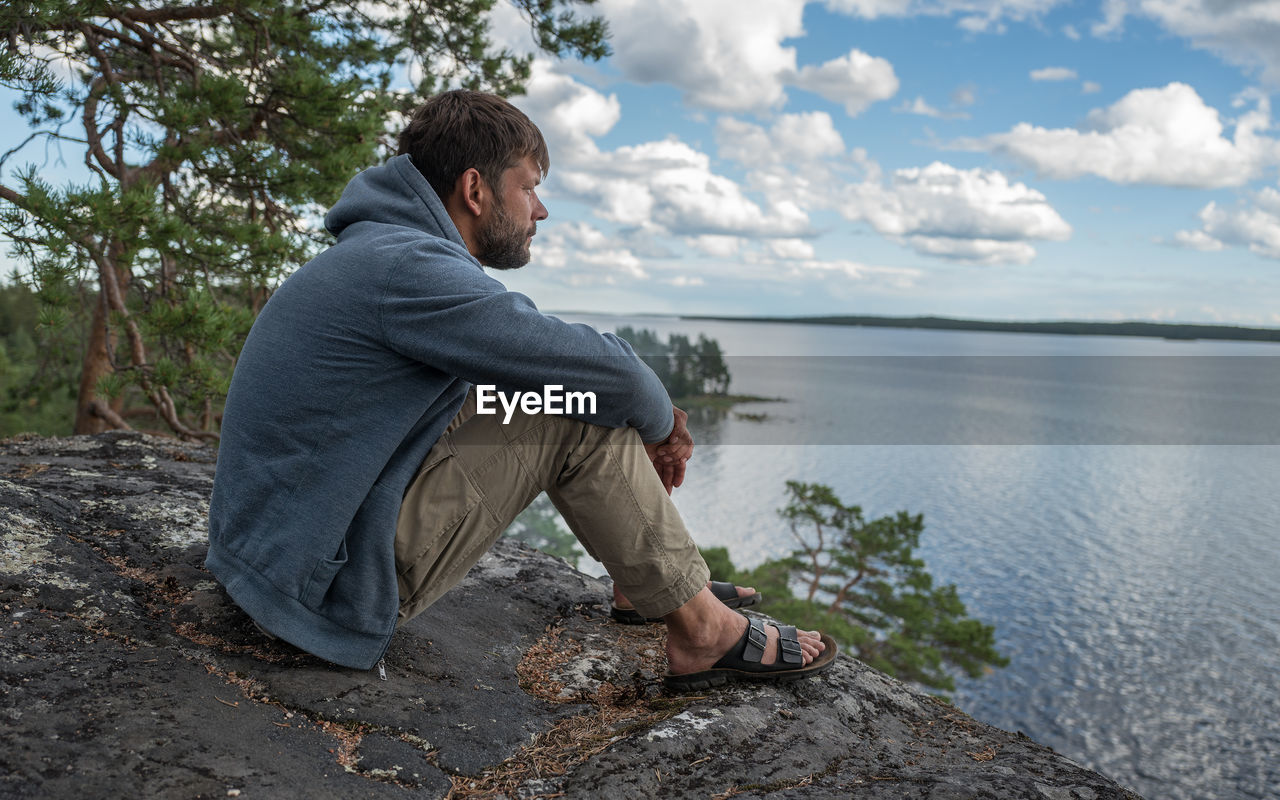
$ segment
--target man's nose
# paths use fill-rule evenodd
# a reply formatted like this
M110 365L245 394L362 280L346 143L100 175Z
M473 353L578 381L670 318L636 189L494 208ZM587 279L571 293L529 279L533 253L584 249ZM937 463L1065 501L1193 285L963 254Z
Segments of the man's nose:
M535 193L534 195L535 205L533 212L533 221L539 221L545 219L549 216L549 212Z

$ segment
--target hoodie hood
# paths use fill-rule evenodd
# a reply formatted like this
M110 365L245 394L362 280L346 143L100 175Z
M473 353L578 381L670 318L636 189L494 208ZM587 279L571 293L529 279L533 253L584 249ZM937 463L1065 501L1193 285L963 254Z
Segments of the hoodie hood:
M438 196L407 155L397 155L382 165L363 170L349 182L338 201L325 216L325 228L340 238L344 230L359 222L372 222L410 228L444 238L466 248L465 243Z

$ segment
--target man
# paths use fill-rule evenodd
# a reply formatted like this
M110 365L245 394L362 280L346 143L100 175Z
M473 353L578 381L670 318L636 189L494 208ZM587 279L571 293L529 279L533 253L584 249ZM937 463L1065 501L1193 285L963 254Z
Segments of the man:
M524 507L545 490L591 556L602 562L614 580L618 601L630 601L639 616L666 619L671 688L699 688L733 679L791 680L828 667L836 651L827 636L748 622L711 592L706 567L667 494L681 483L694 442L660 382L621 339L541 314L527 297L509 291L480 268L514 269L527 263L537 222L548 216L535 191L550 164L540 131L520 111L496 96L459 90L434 97L419 110L400 138L400 155L355 177L324 221L338 241L286 280L263 309L246 341L227 398L211 508L208 565L234 599L263 629L331 662L366 669L380 663L398 624L423 610L459 581ZM473 386L505 393L544 393L551 387L596 401L567 415L532 413L481 414Z

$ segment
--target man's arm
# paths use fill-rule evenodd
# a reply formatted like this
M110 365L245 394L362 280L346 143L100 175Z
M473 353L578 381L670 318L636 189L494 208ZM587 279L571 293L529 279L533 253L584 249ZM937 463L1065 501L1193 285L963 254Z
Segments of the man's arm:
M663 385L626 342L611 334L602 334L585 325L569 323L541 313L527 296L505 290L505 286L483 273L473 259L449 252L453 248L429 242L404 254L384 286L379 315L385 343L408 358L473 384L492 384L502 388L538 392L550 385L559 385L565 393L590 393L596 397L594 413L574 411L568 415L608 427L635 427L645 443L667 444L673 433L673 406ZM688 439L687 434L670 443L674 446Z

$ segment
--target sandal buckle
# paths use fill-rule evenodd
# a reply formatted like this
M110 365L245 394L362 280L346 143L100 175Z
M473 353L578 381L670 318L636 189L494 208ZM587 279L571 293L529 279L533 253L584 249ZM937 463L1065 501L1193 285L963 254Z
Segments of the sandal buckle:
M743 652L743 660L750 662L760 662L763 657L767 643L767 636L762 623L758 620L752 619L747 634L747 642Z

